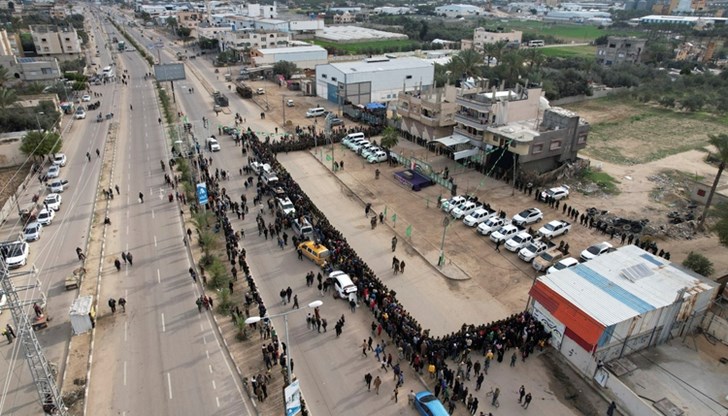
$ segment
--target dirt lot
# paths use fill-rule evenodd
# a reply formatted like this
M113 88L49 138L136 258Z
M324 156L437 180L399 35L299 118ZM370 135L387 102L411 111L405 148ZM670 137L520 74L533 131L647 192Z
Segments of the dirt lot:
M31 168L29 164L20 168L16 167L0 169L0 184L2 184L2 188L0 188L0 207L14 194L27 176Z
M571 110L575 111L591 123L592 127L584 155L600 160L627 166L658 160L670 155L677 154L694 149L702 149L707 143L707 134L728 133L728 126L716 119L708 116L700 116L644 105L633 104L617 98L608 98L588 101L567 106Z

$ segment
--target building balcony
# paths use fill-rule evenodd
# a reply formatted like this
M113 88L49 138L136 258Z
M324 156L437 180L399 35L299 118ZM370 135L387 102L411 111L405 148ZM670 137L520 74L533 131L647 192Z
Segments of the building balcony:
M484 130L489 125L487 119L481 119L461 114L456 112L454 116L454 121L479 130Z
M484 137L482 131L473 130L460 127L457 124L453 129L453 133L460 134L472 140L482 142Z
M470 109L476 110L480 112L487 113L491 112L492 108L492 102L481 95L473 95L472 97L460 96L456 97L456 104Z

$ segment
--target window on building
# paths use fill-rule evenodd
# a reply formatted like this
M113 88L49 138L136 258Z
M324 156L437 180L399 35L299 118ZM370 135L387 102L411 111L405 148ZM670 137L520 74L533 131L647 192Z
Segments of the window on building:
M64 39L68 42L72 41L71 40L71 39L67 37L67 38Z
M327 75L328 74L322 74L321 77L325 79L328 78Z
M583 144L586 143L587 139L587 136L579 136L577 140L578 145L579 144Z
M47 42L47 39L45 38L41 38L42 43L43 42Z
M555 140L551 142L549 148L551 150L556 150L560 149L562 145L562 141L560 140Z
M50 75L54 73L53 69L51 68L41 68L41 70L42 74L46 75Z
M532 154L537 154L542 152L543 150L543 144L537 144L532 147Z
M413 76L412 75L408 75L407 74L406 79L412 79Z
M331 80L335 82L337 81L337 78L336 77L332 77Z

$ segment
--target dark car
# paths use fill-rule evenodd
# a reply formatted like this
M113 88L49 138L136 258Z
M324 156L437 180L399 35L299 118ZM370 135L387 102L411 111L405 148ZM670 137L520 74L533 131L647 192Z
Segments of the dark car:
M337 117L332 117L330 120L330 124L332 127L342 125L344 124L344 121Z
M448 412L444 406L433 394L428 391L423 391L415 394L414 407L417 409L420 415L425 416L449 416Z

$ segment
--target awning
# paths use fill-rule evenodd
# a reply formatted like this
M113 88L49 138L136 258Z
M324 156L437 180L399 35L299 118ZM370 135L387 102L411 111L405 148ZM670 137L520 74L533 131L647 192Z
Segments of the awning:
M455 145L469 143L470 139L462 135L458 134L453 134L453 135L434 140L432 141L442 144L447 147L453 146Z
M467 150L458 151L453 153L454 159L455 160L457 160L477 155L479 152L480 154L480 149L476 147L476 148L467 149Z

